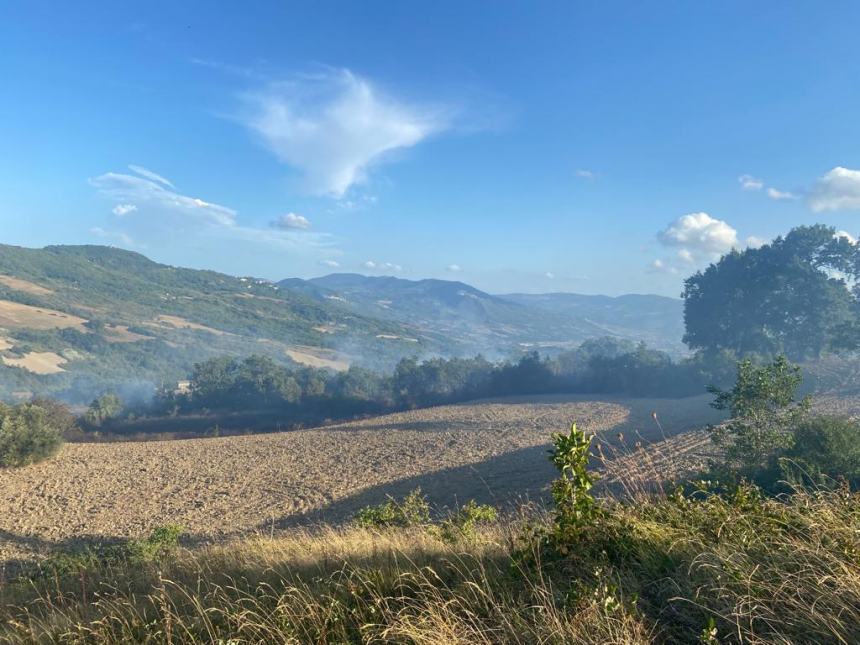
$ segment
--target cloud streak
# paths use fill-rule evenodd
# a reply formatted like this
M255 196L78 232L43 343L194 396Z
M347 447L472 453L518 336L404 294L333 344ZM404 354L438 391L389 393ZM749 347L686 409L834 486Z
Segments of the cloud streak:
M309 247L329 247L334 244L332 236L325 233L311 233L304 229L310 228L310 222L302 216L289 213L276 220L274 224L283 224L269 229L240 225L237 221L238 212L234 209L198 198L185 195L155 179L120 173L109 172L89 180L90 184L102 195L121 202L117 208L122 207L123 215L135 213L138 220L144 214L147 224L156 216L167 221L169 227L175 227L177 215L182 217L184 221L198 224L198 231L213 236L266 244L293 251ZM97 229L101 232L90 231L97 235L107 237L102 229Z
M234 226L237 214L235 210L194 197L186 196L167 188L156 180L125 174L109 172L89 180L90 184L102 194L118 200L135 203L139 207L148 206L177 212L221 226Z

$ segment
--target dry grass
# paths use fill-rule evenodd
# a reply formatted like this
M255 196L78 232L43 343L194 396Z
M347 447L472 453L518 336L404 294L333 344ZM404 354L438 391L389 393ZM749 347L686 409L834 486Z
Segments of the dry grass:
M32 282L7 275L0 275L0 284L14 290L41 296L48 295L52 295L54 291Z
M332 350L303 346L293 346L285 350L286 355L298 363L309 366L319 368L327 368L339 371L346 371L350 367L350 362L347 358Z
M82 318L69 314L46 308L32 306L4 300L0 300L0 328L22 328L40 330L60 328L77 328L81 331L86 331L84 325L87 321Z
M5 365L23 368L33 373L43 375L60 373L65 371L61 366L68 362L65 358L53 352L30 352L18 358L4 357L0 358Z
M145 566L123 564L66 566L63 574L49 568L30 582L6 584L0 598L0 638L3 642L302 643L609 643L694 642L713 635L711 642L784 643L854 643L860 636L860 567L856 529L860 514L860 498L836 492L799 494L790 501L710 498L697 501L681 498L611 508L609 516L583 532L568 557L555 557L527 538L522 517L511 517L480 531L475 539L444 543L432 532L418 528L373 532L357 528L297 530L280 537L260 536L226 545L186 551ZM547 520L534 514L527 519L533 525Z
M121 325L106 325L104 337L107 342L112 343L131 343L151 339L151 337L131 332L127 326Z
M217 335L225 335L227 332L193 322L179 316L167 315L160 315L155 319L159 323L164 324L177 329L186 329L204 331Z

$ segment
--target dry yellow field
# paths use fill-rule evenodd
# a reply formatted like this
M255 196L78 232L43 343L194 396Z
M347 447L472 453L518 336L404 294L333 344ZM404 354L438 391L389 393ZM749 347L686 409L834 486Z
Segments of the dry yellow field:
M286 355L298 363L312 367L332 369L338 371L344 371L350 368L350 361L335 351L318 348L302 346L293 346L285 350Z
M70 328L74 327L85 330L83 326L87 321L82 318L69 314L51 309L27 305L4 300L0 300L0 328L24 328L42 330L60 328Z
M5 275L0 275L0 284L4 285L12 289L36 295L50 295L55 292L38 284L11 276Z
M166 324L177 329L188 329L204 331L218 335L224 335L226 332L197 323L188 320L178 316L166 315L159 315L156 320L160 323Z
M564 430L572 422L612 440L621 431L628 441L653 441L663 437L650 415L656 411L667 434L680 433L715 419L706 397L678 400L591 399L575 396L545 396L470 403L405 412L321 428L273 434L172 441L66 445L58 456L48 462L15 470L0 470L0 556L15 557L88 536L101 538L142 535L157 525L176 521L200 539L211 539L317 521L337 522L352 516L359 507L421 487L436 504L451 504L471 497L502 505L513 499L540 496L553 475L546 453L551 433Z
M67 360L58 354L51 352L30 352L19 358L2 357L2 361L5 365L23 368L33 373L43 375L59 373L65 371L61 366L68 362Z

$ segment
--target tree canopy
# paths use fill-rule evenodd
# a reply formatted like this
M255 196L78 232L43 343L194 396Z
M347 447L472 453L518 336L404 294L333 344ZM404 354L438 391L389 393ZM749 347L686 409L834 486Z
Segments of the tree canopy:
M858 278L860 274L860 247L825 224L799 227L759 248L731 252L685 281L685 341L693 350L729 350L739 353L784 354L796 360L819 356L826 349L852 346L856 339L857 322L860 317Z

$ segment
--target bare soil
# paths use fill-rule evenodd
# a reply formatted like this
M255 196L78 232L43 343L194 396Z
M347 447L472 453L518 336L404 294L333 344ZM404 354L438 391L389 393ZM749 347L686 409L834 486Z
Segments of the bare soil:
M207 541L257 531L267 532L300 523L345 521L360 507L421 487L436 504L446 505L470 498L501 504L517 499L540 497L554 475L546 453L551 433L564 430L573 422L613 444L641 441L644 445L716 420L705 396L687 399L596 399L579 396L544 396L483 401L400 413L315 429L272 434L200 439L106 444L67 444L59 455L47 462L15 470L0 470L0 560L22 557L81 540L142 536L158 525L177 521L194 537ZM655 411L664 431L651 417Z

